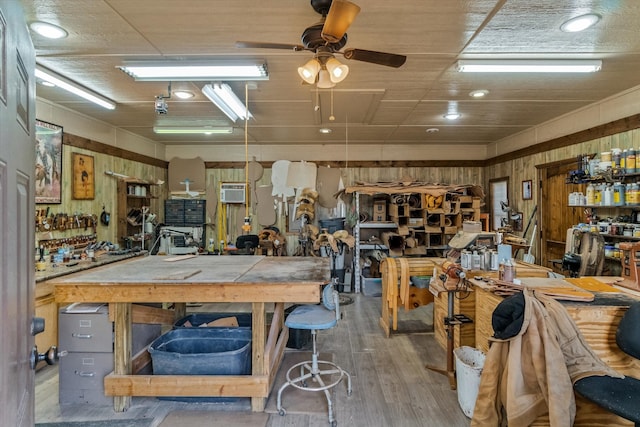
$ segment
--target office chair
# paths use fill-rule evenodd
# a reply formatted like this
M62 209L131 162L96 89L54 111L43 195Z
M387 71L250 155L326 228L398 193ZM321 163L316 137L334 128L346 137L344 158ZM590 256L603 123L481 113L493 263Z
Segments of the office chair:
M616 378L608 376L591 376L578 380L574 385L574 390L588 400L621 417L634 422L636 427L640 427L640 384L640 380L629 376L622 378ZM621 320L616 332L616 343L621 350L636 359L640 359L640 302L635 302L629 308Z
M340 317L339 294L334 288L335 277L332 282L325 286L322 293L322 305L302 305L298 307L288 315L285 321L285 325L290 328L311 330L313 347L312 360L298 363L291 367L286 374L287 381L280 387L277 397L277 409L279 414L283 416L287 413L282 406L282 392L290 386L306 391L323 391L327 399L329 423L334 427L338 424L333 415L333 405L329 390L341 382L346 375L347 381L347 392L350 396L352 392L351 378L350 374L332 362L318 360L318 356L316 339L317 331L332 328L336 325ZM309 379L313 380L318 386L311 386L307 383ZM299 369L300 375L292 379L297 369Z

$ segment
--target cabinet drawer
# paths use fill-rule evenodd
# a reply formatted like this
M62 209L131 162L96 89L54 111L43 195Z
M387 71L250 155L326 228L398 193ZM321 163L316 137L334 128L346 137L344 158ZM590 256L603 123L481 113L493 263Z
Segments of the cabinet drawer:
M59 388L62 389L104 390L103 380L106 375L113 371L114 359L112 353L95 353L83 352L81 353L70 353L60 358L59 367Z
M59 323L58 327L59 335L58 343L60 350L87 352L113 352L113 327L108 317L108 308L105 306L96 313L68 313L61 309L59 313Z

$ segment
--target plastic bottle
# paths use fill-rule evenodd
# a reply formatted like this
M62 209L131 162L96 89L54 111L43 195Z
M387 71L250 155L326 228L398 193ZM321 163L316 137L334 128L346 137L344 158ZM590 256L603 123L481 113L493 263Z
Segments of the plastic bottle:
M595 186L595 198L594 205L599 206L603 205L602 204L602 189L603 191L602 184L601 184Z
M626 149L624 149L621 155L620 164L620 168L621 170L625 170L626 166L626 160L628 152L628 150Z
M616 206L624 206L625 202L625 185L620 182L616 182L613 186L613 205Z
M604 206L613 206L613 190L610 184L605 184L607 185L603 188L602 195L602 201L601 205Z
M615 149L612 149L612 155L613 167L617 169L621 168L620 167L621 159L621 149L617 148L613 148Z
M630 205L631 201L630 202L631 196L631 183L627 183L625 186L625 205Z
M625 164L625 171L628 173L635 173L636 171L636 154L635 149L631 148L632 149L628 149Z
M586 190L586 204L590 206L596 205L595 187L593 183L589 183Z

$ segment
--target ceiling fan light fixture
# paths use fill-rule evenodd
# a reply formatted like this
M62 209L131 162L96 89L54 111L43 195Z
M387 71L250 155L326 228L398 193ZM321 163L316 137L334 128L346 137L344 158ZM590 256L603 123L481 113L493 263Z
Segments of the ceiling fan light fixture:
M524 60L520 59L498 60L483 60L459 60L457 66L458 72L501 72L514 73L518 72L539 73L577 73L596 72L600 70L602 66L602 60L556 60L544 59Z
M329 74L330 78L333 83L339 83L343 81L347 76L349 72L349 69L347 65L340 63L337 59L332 57L326 61L326 67Z
M354 3L346 0L333 0L325 21L321 34L322 39L330 43L336 43L340 41L360 11L360 7Z
M319 61L315 58L310 59L304 66L298 68L298 72L300 76L305 82L310 84L314 84L321 68Z
M230 86L224 83L206 84L202 89L202 93L226 115L234 122L240 119L244 120L248 118L252 118L252 116L240 99L235 95Z
M329 89L335 87L336 83L335 83L331 80L329 72L325 69L321 69L319 72L318 76L318 80L317 87L321 89Z

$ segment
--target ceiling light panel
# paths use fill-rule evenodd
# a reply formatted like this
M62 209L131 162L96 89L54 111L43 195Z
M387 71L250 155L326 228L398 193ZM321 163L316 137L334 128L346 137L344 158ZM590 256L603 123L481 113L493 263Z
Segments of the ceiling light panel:
M233 128L229 127L217 127L197 126L191 127L185 126L181 127L179 126L154 126L153 131L157 134L225 134L230 134L233 132Z
M217 61L200 61L196 62L184 61L169 62L145 61L131 61L117 67L138 81L209 81L214 80L227 81L250 80L268 80L268 72L265 62Z
M47 82L76 95L81 97L102 107L111 110L115 109L116 105L113 101L82 86L75 82L36 64L35 77L45 82Z
M515 73L519 72L530 73L538 72L543 73L578 73L595 72L600 70L602 66L602 61L598 60L459 60L457 67L458 72L492 72Z
M253 117L246 107L242 102L234 93L229 85L222 83L216 83L214 84L207 84L202 89L202 93L226 115L234 122L240 118L243 120Z

